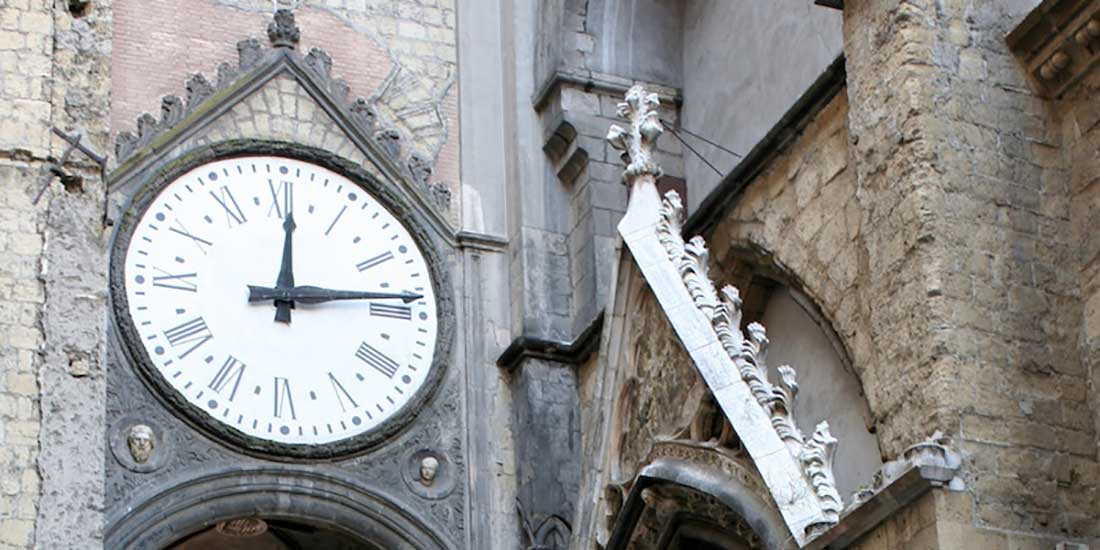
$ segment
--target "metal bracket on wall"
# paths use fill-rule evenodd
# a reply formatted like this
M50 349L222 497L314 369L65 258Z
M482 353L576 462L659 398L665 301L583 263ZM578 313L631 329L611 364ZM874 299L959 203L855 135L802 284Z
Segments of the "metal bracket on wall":
M79 176L67 172L64 167L74 151L79 151L92 160L100 167L100 177L105 179L107 162L106 157L100 155L85 145L81 143L82 136L78 133L70 135L56 128L51 128L52 132L66 142L68 146L59 159L51 156L47 158L47 164L38 190L32 202L37 205L48 188L54 177L58 177L64 185L69 186L70 182L79 181Z

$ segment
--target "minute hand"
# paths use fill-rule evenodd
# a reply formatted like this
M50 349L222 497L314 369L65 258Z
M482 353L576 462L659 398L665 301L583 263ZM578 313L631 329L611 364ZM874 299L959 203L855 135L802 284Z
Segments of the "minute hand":
M297 286L290 288L274 288L249 285L249 302L258 302L271 300L284 301L292 301L305 304L315 304L340 300L352 300L363 299L367 300L384 299L399 299L406 303L421 299L422 295L409 292L392 293L361 291L335 290L312 286Z

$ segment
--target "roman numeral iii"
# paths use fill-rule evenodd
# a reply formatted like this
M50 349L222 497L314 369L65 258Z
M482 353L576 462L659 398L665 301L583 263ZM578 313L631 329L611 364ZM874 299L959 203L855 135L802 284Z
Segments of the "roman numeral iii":
M384 304L378 303L371 303L369 308L371 316L405 320L410 320L412 315L411 307L403 305Z
M398 368L398 363L363 341L356 352L356 357L363 361L390 379L394 376Z

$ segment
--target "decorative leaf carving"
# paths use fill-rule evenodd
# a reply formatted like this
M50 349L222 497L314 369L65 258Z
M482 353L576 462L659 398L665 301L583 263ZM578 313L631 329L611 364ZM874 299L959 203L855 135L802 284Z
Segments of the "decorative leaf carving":
M657 111L659 100L657 94L647 93L641 85L635 85L626 93L625 102L618 104L618 115L631 123L629 129L624 129L616 125L611 126L607 138L611 145L622 152L620 156L627 165L623 175L624 181L643 174L659 177L663 173L660 167L653 159L654 149L658 138L664 130L660 122Z
M746 329L747 334L741 332L742 304L738 289L727 285L718 294L708 274L709 251L703 238L697 235L685 244L681 235L683 211L682 201L676 192L670 190L662 201L659 220L656 226L657 237L672 263L676 266L686 288L700 312L708 319L730 360L764 412L770 417L772 427L799 463L806 481L813 489L825 516L809 527L816 532L838 521L843 504L835 485L832 467L837 440L830 434L827 422L820 423L810 438L805 437L794 418L795 401L799 390L795 369L789 366L777 367L778 383L774 385L769 381L769 370L766 359L769 342L765 328L759 323L750 323ZM624 131L613 132L625 142L629 142ZM632 105L625 110L635 109Z

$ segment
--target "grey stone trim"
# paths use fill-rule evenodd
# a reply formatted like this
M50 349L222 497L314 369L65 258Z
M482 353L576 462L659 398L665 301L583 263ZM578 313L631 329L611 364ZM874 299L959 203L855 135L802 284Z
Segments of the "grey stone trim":
M510 243L507 239L494 235L469 231L460 231L456 233L457 245L460 248L497 252L506 252Z
M534 337L520 336L514 339L497 360L497 366L508 371L513 371L525 360L529 358L538 358L568 365L576 365L582 363L594 352L598 349L603 327L604 313L602 311L573 341L569 342L550 340Z
M305 57L290 47L263 49L256 39L247 39L238 43L238 66L235 70L229 63L219 64L217 83L212 84L200 74L193 75L186 84L187 98L186 103L175 96L166 96L162 101L162 112L160 121L147 113L138 118L138 133L121 132L116 139L116 167L108 176L108 190L113 191L140 176L164 154L201 131L246 98L280 75L287 74L298 81L316 103L363 153L388 179L398 183L430 223L449 245L455 245L455 230L440 210L448 208L451 201L435 186L418 185L408 167L408 159L403 159L399 132L390 128L375 128L377 117L368 101L362 98L348 99L349 89L345 81L331 77L331 56L315 47Z
M442 249L428 231L426 217L390 185L378 181L369 173L347 160L325 151L301 145L250 140L219 143L198 149L151 172L129 200L111 243L110 277L112 330L118 337L120 352L152 392L197 427L244 453L277 460L330 458L358 452L380 444L397 434L416 417L436 391L452 359L451 355L455 326L455 308L451 282ZM436 287L436 303L440 324L433 365L425 383L401 410L377 428L359 436L325 445L289 445L254 438L210 418L208 413L191 404L165 381L149 358L129 315L124 283L124 269L128 242L141 216L162 189L176 178L194 167L213 160L250 154L272 155L298 159L317 164L344 175L375 197L404 223L427 258L432 280Z
M431 530L417 513L399 505L383 494L363 488L358 484L335 473L288 465L245 469L235 467L209 472L198 478L186 480L172 479L143 493L137 506L121 509L117 515L108 518L103 547L137 550L165 548L189 535L228 519L251 516L262 509L266 517L301 520L339 530L370 543L374 548L400 550L443 549L449 547L442 538Z
M678 459L660 458L643 468L634 481L613 526L605 550L625 550L646 505L641 495L645 489L662 484L680 485L713 496L742 518L753 530L767 548L781 550L793 550L798 548L777 511L769 504L756 495L754 491L736 482L731 482L729 476L721 472L713 471L709 468Z
M623 96L637 81L619 76L591 71L577 72L564 69L559 69L549 76L532 98L532 105L536 111L542 111L553 94L562 86L569 85L612 96ZM647 87L652 92L657 94L662 104L680 106L683 101L682 92L677 88L647 83Z
M722 180L701 202L684 224L684 235L704 234L720 222L737 203L744 189L785 147L791 143L822 109L828 105L846 86L845 58L842 54L832 63L744 158Z

